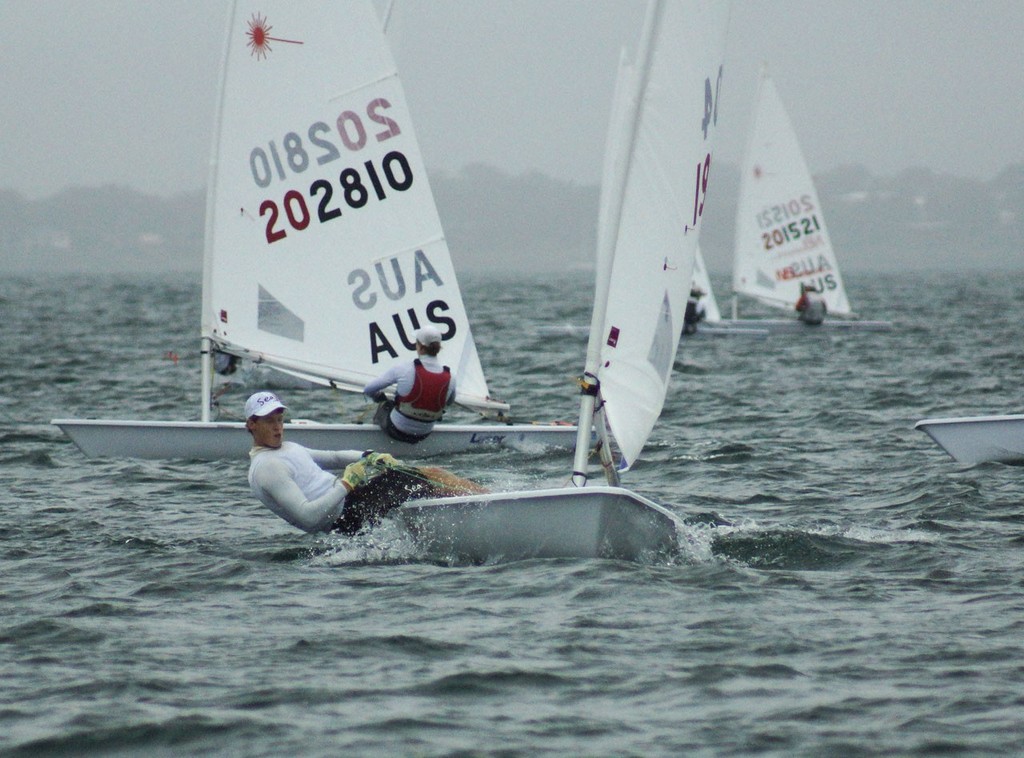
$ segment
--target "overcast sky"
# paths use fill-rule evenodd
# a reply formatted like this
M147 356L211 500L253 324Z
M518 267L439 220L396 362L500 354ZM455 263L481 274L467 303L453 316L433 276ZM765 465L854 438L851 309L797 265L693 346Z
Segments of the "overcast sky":
M733 0L716 159L736 163L742 152L759 63L767 60L814 174L858 162L879 176L918 166L963 177L990 179L1008 165L1024 163L1024 0ZM1 0L0 5L0 130L0 186L38 199L68 186L124 185L165 196L204 187L227 5L215 0ZM635 48L644 9L641 0L396 0L390 36L428 169L453 170L481 161L515 174L534 170L581 183L597 183L619 48ZM387 0L374 0L382 12Z

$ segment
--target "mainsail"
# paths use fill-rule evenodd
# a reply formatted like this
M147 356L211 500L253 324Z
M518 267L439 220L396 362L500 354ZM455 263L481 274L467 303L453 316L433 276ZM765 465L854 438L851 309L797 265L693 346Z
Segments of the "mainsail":
M322 1L297 4L280 0L238 0L231 13L208 197L202 332L215 349L255 359L320 383L356 391L393 363L413 356L415 329L430 323L444 336L442 359L458 376L459 402L477 408L501 406L491 401L399 78L372 4Z
M617 93L626 100L614 106L610 128L617 156L607 161L602 189L594 308L585 374L597 382L608 424L622 457L621 469L635 462L661 412L667 392L691 283L699 228L708 186L722 72L721 53L729 13L726 3L655 2L650 7L635 71L621 65ZM578 444L575 472L585 469ZM581 430L587 412L587 401L581 411Z

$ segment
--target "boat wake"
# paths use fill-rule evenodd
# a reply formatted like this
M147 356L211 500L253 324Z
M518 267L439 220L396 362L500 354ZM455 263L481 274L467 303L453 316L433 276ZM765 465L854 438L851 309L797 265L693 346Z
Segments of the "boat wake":
M832 525L808 528L764 527L751 522L730 526L719 526L712 532L707 548L708 556L735 562L750 568L773 570L831 570L871 561L895 545L934 541L933 535L910 529L886 529Z

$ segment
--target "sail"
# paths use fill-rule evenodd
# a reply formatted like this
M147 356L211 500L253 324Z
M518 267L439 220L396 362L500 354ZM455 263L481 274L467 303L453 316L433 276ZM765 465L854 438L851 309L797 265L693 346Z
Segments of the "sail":
M733 291L751 296L766 304L792 310L800 294L800 284L813 285L824 297L830 314L849 315L851 311L834 251L830 241L818 196L789 119L766 67L762 67L755 112L747 148L742 165L741 182L736 221Z
M691 283L701 217L708 189L728 11L727 2L663 0L651 4L635 69L617 89L628 98L625 105L614 106L611 127L619 159L606 165L601 201L594 311L586 372L598 377L607 422L622 455L622 469L635 462L660 414L668 387Z
M208 196L203 289L203 333L216 348L259 360L321 383L357 391L392 364L414 357L414 331L420 326L435 325L444 336L440 358L458 376L458 402L475 407L491 407L485 380L399 78L371 2L237 0L230 15Z
M693 286L703 292L701 299L705 307L705 320L709 323L716 323L721 321L721 312L711 286L709 275L700 250L698 246L695 256L693 278Z
M601 190L599 198L598 221L599 226L598 239L609 237L615 233L612 229L605 230L603 226L614 224L617 218L609 204L617 202L620 196L609 189L622 182L620 175L624 173L629 156L621 149L621 145L629 140L632 128L634 92L637 86L635 79L636 72L628 57L627 51L624 47L620 52L620 57L606 138L602 169ZM606 245L606 250L597 249L598 256L611 254L611 247Z

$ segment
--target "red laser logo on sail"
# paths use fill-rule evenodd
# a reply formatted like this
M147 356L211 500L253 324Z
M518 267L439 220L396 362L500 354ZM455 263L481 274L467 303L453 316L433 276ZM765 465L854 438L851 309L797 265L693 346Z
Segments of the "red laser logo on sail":
M268 24L266 18L257 13L249 20L247 36L249 40L246 46L250 47L251 53L258 60L266 58L268 53L272 51L270 41L292 44L304 44L300 41L284 39L270 36L270 32L273 27Z

